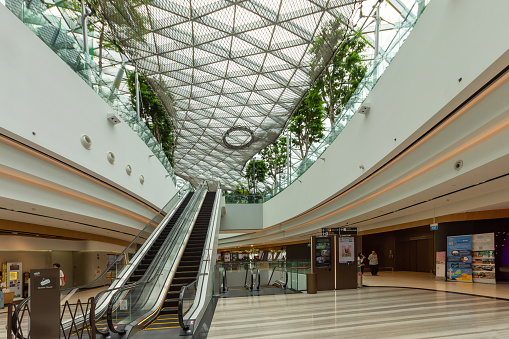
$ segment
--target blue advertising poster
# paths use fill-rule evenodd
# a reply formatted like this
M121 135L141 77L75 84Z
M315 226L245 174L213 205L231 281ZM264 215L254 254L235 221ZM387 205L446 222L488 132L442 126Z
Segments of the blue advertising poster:
M454 281L472 282L472 235L466 235L464 236L455 236L447 237L447 280Z

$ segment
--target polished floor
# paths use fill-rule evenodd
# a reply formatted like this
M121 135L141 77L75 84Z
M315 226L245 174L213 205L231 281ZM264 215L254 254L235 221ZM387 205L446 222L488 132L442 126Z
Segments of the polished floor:
M208 338L234 339L243 338L410 338L509 338L509 301L438 291L431 291L419 289L379 287L366 287L356 290L327 291L314 294L297 294L219 299L215 311Z
M399 272L382 271L376 276L372 276L366 271L364 277L363 284L367 286L383 286L406 287L418 288L469 294L483 296L502 298L509 299L509 283L488 284L459 282L449 282L442 280L436 280L434 275L428 273L414 272L407 272L403 271Z

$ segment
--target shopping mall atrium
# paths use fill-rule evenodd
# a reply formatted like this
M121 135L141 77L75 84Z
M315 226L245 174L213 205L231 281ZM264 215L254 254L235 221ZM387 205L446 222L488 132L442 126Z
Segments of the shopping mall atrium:
M15 338L318 338L507 338L509 334L509 136L509 0L0 0L0 281L0 337Z

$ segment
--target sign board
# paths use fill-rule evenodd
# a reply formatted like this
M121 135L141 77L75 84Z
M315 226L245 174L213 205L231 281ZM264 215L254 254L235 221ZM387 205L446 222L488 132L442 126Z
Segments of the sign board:
M31 339L50 339L59 338L60 333L60 271L56 268L51 268L47 269L30 269L31 319Z
M463 236L455 236L447 237L447 280L452 281L472 282L472 235L465 235Z
M479 283L496 284L495 263L495 240L494 233L486 233L482 234L474 234L472 238L472 260L473 282Z
M430 229L431 231L435 231L438 230L438 224L434 223L436 224L430 224Z

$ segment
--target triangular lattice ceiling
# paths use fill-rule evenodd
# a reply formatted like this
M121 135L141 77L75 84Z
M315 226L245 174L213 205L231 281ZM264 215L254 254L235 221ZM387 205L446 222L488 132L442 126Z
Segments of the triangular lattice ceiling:
M325 23L338 17L351 18L361 0L167 0L135 1L135 15L127 8L119 8L117 0L97 0L101 14L109 23L117 41L141 72L148 76L151 83L175 124L177 145L175 156L175 173L195 184L205 179L218 179L229 187L234 187L241 177L241 171L246 161L279 136L293 110L310 85L309 67L311 61L308 51L320 27ZM249 147L241 148L246 143Z

